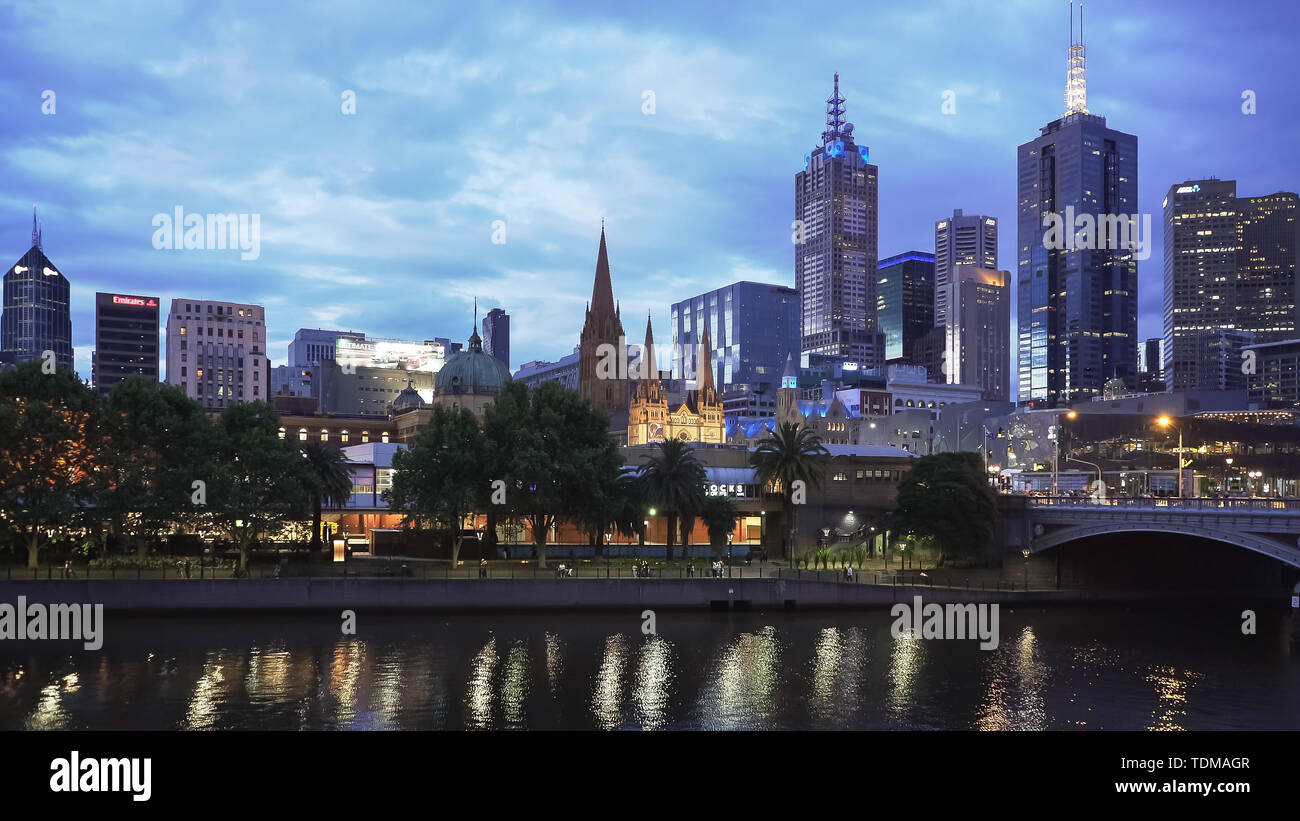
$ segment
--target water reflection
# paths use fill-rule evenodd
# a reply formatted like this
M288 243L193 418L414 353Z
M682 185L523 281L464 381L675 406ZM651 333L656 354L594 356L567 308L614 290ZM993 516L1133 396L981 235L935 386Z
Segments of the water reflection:
M543 630L532 615L475 616L437 623L393 617L372 619L363 635L340 638L309 618L276 620L183 620L160 630L154 622L117 621L102 653L4 642L0 659L0 729L363 729L516 728L768 729L772 728L1137 729L1300 729L1300 655L1289 645L1286 615L1260 622L1261 639L1248 643L1221 627L1229 614L1156 612L1018 611L1002 618L1003 643L994 651L980 650L976 641L892 638L886 613L678 615L665 636L610 630L602 618L583 615L548 617Z

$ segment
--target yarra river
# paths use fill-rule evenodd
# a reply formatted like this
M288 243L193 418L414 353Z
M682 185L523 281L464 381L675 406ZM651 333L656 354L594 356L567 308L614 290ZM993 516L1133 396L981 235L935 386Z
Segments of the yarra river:
M1035 730L1300 729L1300 645L1291 644L1288 609L1260 610L1256 635L1242 635L1240 605L1179 603L1172 605L1000 608L1000 646L987 652L975 641L893 638L888 610L721 613L659 611L654 635L643 635L640 611L598 613L360 614L356 635L341 635L339 620L325 614L109 618L102 652L88 652L78 643L29 641L0 643L0 730L23 729L942 729Z

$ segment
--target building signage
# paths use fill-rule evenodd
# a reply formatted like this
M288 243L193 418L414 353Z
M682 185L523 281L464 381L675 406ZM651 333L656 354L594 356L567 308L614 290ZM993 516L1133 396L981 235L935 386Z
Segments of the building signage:
M157 307L158 304L156 299L116 295L113 295L112 302L117 305L124 305L138 307Z
M729 496L744 497L748 496L748 485L744 484L714 483L710 483L706 488L706 496Z

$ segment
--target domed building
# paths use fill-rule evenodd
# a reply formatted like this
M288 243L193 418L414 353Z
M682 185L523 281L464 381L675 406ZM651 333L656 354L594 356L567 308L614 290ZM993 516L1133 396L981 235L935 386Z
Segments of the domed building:
M426 406L418 391L413 386L413 380L408 376L408 384L391 403L391 415L396 415L414 410L422 409Z
M475 309L475 328L470 337L466 350L456 354L446 361L435 377L433 404L451 408L465 407L481 417L485 408L491 404L511 378L508 368L497 358L484 352L481 338L477 332L477 313Z

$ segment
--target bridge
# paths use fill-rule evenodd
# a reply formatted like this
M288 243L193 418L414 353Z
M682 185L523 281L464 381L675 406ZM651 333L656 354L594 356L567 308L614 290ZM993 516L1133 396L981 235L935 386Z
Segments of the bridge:
M1154 532L1187 535L1241 547L1300 568L1300 498L1108 498L1005 495L998 498L1003 516L1003 541L1014 551L1028 550L1031 555L1080 539L1113 533Z

